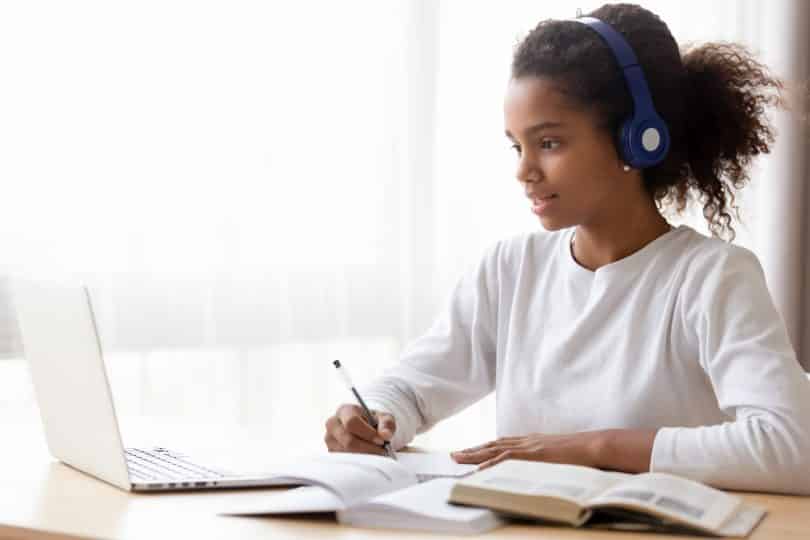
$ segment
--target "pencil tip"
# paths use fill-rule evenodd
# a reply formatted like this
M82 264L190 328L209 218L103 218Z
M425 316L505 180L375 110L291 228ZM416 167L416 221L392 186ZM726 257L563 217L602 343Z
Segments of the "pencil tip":
M341 366L340 362L339 360L335 360L334 359L333 364L336 368L340 368Z

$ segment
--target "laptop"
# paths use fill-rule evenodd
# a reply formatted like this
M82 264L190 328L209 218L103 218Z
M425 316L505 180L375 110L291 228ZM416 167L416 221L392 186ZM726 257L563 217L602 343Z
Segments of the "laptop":
M13 301L15 305L24 353L31 372L36 400L39 406L49 450L53 456L67 465L128 491L167 491L266 486L283 484L277 479L231 473L214 466L193 460L185 454L161 447L145 449L124 448L121 437L88 290L85 286L50 283L13 279L10 284Z

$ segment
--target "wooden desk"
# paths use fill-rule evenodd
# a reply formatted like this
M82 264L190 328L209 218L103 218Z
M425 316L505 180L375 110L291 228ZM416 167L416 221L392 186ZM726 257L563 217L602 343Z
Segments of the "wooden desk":
M29 418L3 423L3 458L0 463L0 538L28 539L103 538L147 539L170 538L220 539L224 538L301 539L326 537L350 540L393 538L430 538L435 536L425 533L363 529L339 525L330 520L224 517L216 515L217 511L256 494L258 490L241 490L162 494L131 494L115 488L54 461L48 454L36 418ZM810 538L810 498L752 494L742 494L746 500L769 508L769 514L750 538L797 540ZM534 538L565 539L603 538L607 540L641 540L646 538L683 540L684 536L614 532L525 525L511 525L484 536L493 539ZM251 443L252 455L261 457L275 454L272 440L258 438ZM238 441L238 437L229 434L209 440L221 441ZM273 489L264 489L268 497L273 495ZM434 535L438 538L452 538L446 535Z

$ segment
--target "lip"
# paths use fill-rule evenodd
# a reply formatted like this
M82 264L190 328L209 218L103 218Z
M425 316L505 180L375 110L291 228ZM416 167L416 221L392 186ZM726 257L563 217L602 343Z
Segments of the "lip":
M536 193L527 191L525 196L531 200L543 200L558 196L556 193Z
M540 216L548 210L551 205L559 198L555 193L550 195L542 196L530 196L532 203L532 212L537 215Z

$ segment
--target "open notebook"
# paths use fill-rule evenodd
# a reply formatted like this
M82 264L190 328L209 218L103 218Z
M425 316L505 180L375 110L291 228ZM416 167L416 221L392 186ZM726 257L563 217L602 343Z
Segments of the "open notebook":
M467 533L485 532L501 525L503 521L491 510L451 505L447 501L454 480L475 470L475 466L455 464L446 454L400 453L397 461L385 457L361 454L331 453L283 466L278 470L277 485L299 485L303 487L286 491L259 494L222 513L229 515L285 515L307 513L334 513L340 522L364 527L417 529L438 532Z

